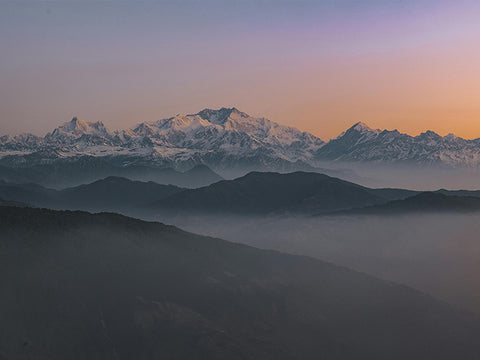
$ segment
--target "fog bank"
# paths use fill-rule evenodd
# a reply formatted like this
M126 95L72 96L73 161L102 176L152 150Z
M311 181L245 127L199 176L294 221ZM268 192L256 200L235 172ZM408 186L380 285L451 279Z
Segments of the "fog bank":
M431 214L424 215L389 217L364 216L350 217L319 217L315 218L293 217L250 218L244 217L220 217L204 216L162 219L190 231L264 248L274 249L290 253L307 255L377 276L381 278L406 284L458 306L480 313L480 238L480 215L462 215Z

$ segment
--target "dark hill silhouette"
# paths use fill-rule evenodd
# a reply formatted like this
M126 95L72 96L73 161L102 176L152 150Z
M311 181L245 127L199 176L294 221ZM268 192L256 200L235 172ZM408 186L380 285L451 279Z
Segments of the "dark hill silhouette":
M478 199L480 195L479 191L441 189L434 192L422 192L404 189L387 188L373 189L322 174L312 172L276 173L253 172L237 179L221 181L208 186L195 189L189 189L149 182L133 181L125 178L112 176L87 184L61 190L49 189L33 183L15 184L0 180L0 197L7 201L19 202L45 208L96 211L110 211L145 217L190 214L217 214L258 215L281 214L305 215L335 213L394 213L418 211L476 211ZM199 166L190 171L195 174L210 171L207 167Z
M379 188L377 189L369 189L369 191L373 194L377 196L379 196L389 201L396 200L401 200L416 195L420 193L420 191L408 190L408 189L386 188Z
M0 206L18 207L26 207L27 205L23 203L14 201L5 200L1 198L0 199Z
M480 197L480 191L478 190L454 190L440 189L435 192L450 196L459 196L476 197Z
M0 165L0 180L7 181L11 183L21 183L32 182L46 187L61 188L77 186L81 184L93 182L110 176L123 177L133 180L146 181L153 181L162 184L193 188L208 185L223 179L217 174L205 165L198 165L187 171L183 172L167 167L161 167L138 164L123 165L120 158L118 164L113 164L107 160L84 156L72 162L59 160L53 163L38 164L28 167L8 166Z
M71 204L70 206L80 209L125 209L137 207L149 202L153 199L160 199L183 191L185 189L171 185L164 185L153 182L149 182L133 181L125 178L117 177L109 177L90 184L69 188L59 191L59 195L64 204Z
M266 172L252 172L244 176L233 180L225 180L202 188L188 190L171 196L151 204L150 209L160 211L187 213L211 213L252 214L291 213L306 214L318 212L324 212L382 203L388 201L377 195L370 189L342 180L318 173L298 172L285 174Z
M90 214L82 212L63 212L41 209L0 207L0 282L3 286L0 301L0 354L3 359L306 359L476 359L480 353L479 320L470 315L456 310L410 288L381 280L310 258L257 249L216 239L194 235L163 224L145 222L114 214Z
M109 177L92 183L61 190L50 189L34 184L13 184L4 182L0 182L0 196L6 200L24 202L35 206L59 209L80 209L92 211L122 211L136 208L144 205L155 199L160 199L185 190L172 185L164 185L151 182L147 182L133 181L125 178L117 177Z
M461 213L480 212L480 198L476 197L445 195L439 192L423 192L402 200L396 200L383 204L335 212L331 215L357 214L362 215L389 215L415 213L417 212L428 213L436 212Z

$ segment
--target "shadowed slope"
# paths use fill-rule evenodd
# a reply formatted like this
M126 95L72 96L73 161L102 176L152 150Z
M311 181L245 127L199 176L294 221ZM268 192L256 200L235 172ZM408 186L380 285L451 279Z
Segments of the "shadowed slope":
M226 213L247 214L292 213L305 214L319 212L324 212L383 203L385 199L358 185L317 173L297 172L285 174L252 172L242 177L232 180L222 181L203 188L188 190L164 199L152 204L150 209L161 211L171 211L181 213Z
M137 207L145 205L155 199L160 199L185 190L172 185L164 185L151 182L147 182L133 181L125 178L117 177L110 177L91 183L61 190L50 189L34 184L15 184L4 182L0 182L0 196L7 200L24 202L35 206L59 209L80 209L92 211L116 211L134 209Z
M480 353L479 322L468 316L413 290L309 258L266 251L187 233L171 226L145 222L113 214L91 214L80 212L59 212L39 209L0 207L1 256L0 275L2 294L0 301L0 353L4 358L115 359L320 359L477 359Z
M369 215L391 215L417 213L468 213L480 211L480 198L476 197L465 196L445 195L440 192L423 192L402 200L395 200L384 204L369 206L361 208L339 211L330 215L346 215L350 214Z

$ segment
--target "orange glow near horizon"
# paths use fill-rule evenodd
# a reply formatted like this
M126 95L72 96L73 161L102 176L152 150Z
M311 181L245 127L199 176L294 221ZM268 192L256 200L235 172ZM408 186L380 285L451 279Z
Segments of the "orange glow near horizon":
M277 87L281 99L279 108L275 109L273 104L267 115L280 123L287 123L314 134L327 140L336 136L354 123L361 121L373 128L397 130L414 136L431 129L441 135L452 133L466 139L480 138L480 48L462 44L442 51L420 50L400 54L375 55L354 59L343 59L335 63L305 66L302 71L292 74L290 83L286 82ZM261 111L255 110L261 116Z
M263 117L310 132L325 140L331 139L359 120L373 128L394 129L414 136L429 129L445 136L448 132L467 139L480 138L480 3L472 0L442 1L399 1L357 2L306 2L301 6L296 2L243 2L237 4L212 0L210 5L193 2L187 6L175 3L135 5L131 4L36 3L25 6L14 3L0 3L0 31L7 36L0 37L0 135L30 132L42 135L75 116L90 121L103 121L109 129L128 128L140 122L151 121L181 113L195 113L204 108L235 107L253 116Z

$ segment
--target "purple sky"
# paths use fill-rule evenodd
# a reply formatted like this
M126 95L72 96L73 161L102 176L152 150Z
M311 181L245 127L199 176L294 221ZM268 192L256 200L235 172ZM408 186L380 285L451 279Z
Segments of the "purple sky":
M75 2L22 1L0 2L0 134L24 132L43 134L75 116L91 121L102 121L111 129L128 127L143 121L151 121L181 113L192 113L207 107L235 106L251 115L262 116L312 132L325 139L331 138L355 122L364 121L373 127L394 128L414 134L429 128L443 134L451 132L469 138L480 137L480 4L475 1L265 1L261 1Z

